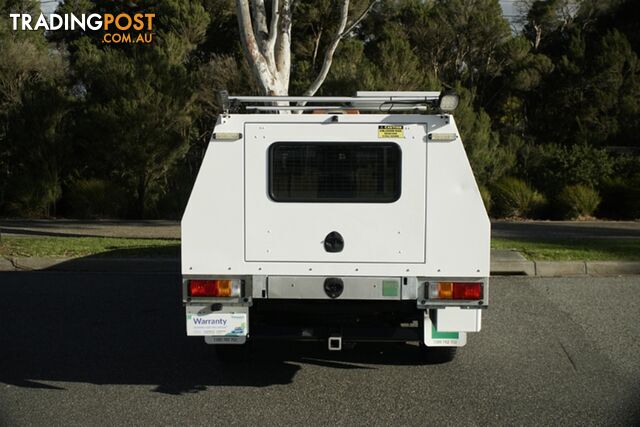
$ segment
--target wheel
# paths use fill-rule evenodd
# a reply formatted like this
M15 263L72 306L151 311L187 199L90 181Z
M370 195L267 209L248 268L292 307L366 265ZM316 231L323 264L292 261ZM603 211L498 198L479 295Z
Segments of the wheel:
M439 364L451 362L455 358L457 351L457 347L428 347L421 343L420 347L424 357L427 362L433 364Z
M215 345L215 353L218 360L224 363L240 363L248 361L250 359L251 351L251 346L249 342L248 343L236 345L232 344L223 344Z

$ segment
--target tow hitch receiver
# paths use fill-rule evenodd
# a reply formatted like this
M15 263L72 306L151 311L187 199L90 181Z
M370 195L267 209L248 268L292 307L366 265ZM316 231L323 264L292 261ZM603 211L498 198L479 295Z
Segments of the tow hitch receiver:
M331 351L341 351L342 349L342 337L340 336L330 336L328 340L328 350Z

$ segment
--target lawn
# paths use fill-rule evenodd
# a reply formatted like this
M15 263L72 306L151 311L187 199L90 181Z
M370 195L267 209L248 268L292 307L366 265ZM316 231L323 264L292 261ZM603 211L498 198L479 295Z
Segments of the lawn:
M24 237L2 236L0 243L0 256L27 257L47 257L58 258L91 256L105 257L180 257L180 241L176 239L147 239L100 237ZM585 261L602 260L640 260L640 239L547 240L539 241L504 239L493 239L491 244L493 249L512 249L523 253L527 258L537 260L581 260Z
M495 249L512 249L521 252L527 259L545 261L566 261L627 260L636 261L640 260L640 239L570 239L536 240L492 239L491 247Z
M27 257L48 257L57 258L94 256L105 257L180 257L180 241L176 239L150 239L128 238L96 237L26 237L2 236L0 243L0 256Z

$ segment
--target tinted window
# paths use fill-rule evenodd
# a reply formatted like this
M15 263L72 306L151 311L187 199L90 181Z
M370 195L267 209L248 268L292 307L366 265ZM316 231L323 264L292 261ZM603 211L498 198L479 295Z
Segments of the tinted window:
M269 190L272 200L280 202L312 202L389 203L399 199L401 191L401 150L396 143L337 143L281 142L270 145L269 153Z

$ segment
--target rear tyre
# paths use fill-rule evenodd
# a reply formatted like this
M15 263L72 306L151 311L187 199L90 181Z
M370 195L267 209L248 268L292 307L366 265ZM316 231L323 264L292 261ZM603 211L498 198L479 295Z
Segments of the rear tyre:
M421 350L423 354L425 361L432 364L440 364L447 363L453 361L456 355L457 351L457 347L428 347L421 343Z

